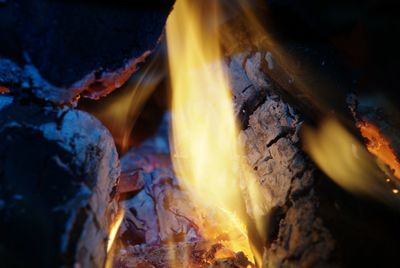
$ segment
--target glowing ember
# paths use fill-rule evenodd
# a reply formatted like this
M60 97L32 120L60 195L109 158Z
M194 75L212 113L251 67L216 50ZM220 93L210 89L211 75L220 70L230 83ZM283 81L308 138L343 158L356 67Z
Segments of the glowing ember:
M5 94L10 92L10 90L6 87L0 85L0 94Z
M396 195L400 190L388 188L390 182L397 179L391 174L386 172L388 168L384 168L380 161L372 156L365 147L365 145L360 142L336 120L331 118L322 122L319 128L315 129L306 126L303 131L302 139L305 149L317 165L332 179L338 184L349 191L356 193L372 196L389 205L399 207L399 200L388 194L388 190Z
M202 230L203 236L212 241L219 241L223 235L224 241L228 241L229 248L235 252L243 251L250 259L254 259L245 224L247 216L241 198L239 182L240 175L250 179L253 175L249 170L245 161L241 160L243 153L242 149L238 142L238 130L235 120L231 92L229 84L221 63L222 58L218 33L219 17L220 13L218 1L200 1L178 0L167 24L167 39L172 86L172 158L177 175L190 194L193 202L204 208L213 215L208 229ZM257 198L258 194L256 187L248 187L255 190L251 197ZM260 257L254 256L260 261Z
M387 165L391 168L397 178L400 178L400 163L397 157L392 149L388 140L383 135L376 126L368 122L358 123L357 127L360 129L362 136L368 140L367 147L370 152Z

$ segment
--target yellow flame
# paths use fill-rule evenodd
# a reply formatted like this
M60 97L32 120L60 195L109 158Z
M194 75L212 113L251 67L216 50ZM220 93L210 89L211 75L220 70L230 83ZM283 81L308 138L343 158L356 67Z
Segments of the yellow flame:
M228 80L223 68L218 27L220 18L219 1L211 0L178 0L167 22L167 38L169 61L172 84L172 157L175 170L182 183L190 193L194 202L212 212L215 224L203 233L210 239L215 239L223 234L228 235L230 248L235 251L243 251L251 260L252 256L246 228L246 216L241 199L239 183L240 176L244 176L249 181L253 180L243 156L243 151L239 143L239 136L234 115L232 95ZM251 197L259 195L255 192Z
M84 107L84 109L88 111L105 124L112 134L115 142L120 149L122 153L126 152L136 141L132 140L130 135L132 130L135 125L137 120L141 113L146 102L157 88L157 87L165 76L165 69L163 64L159 59L162 52L158 50L153 52L153 58L137 73L130 78L123 87L116 92L106 98L96 101L97 105L93 107Z
M364 145L355 138L336 120L329 119L324 121L318 129L313 129L309 127L304 128L302 137L305 149L320 168L339 185L353 193L366 194L379 199L389 205L399 207L399 200L395 199L389 194L390 190L386 182L388 182L388 175L392 180L396 180L394 176L389 172L381 162L370 155ZM399 191L395 189L393 193Z
M124 209L122 208L120 208L116 215L114 220L110 228L108 240L107 245L107 253L109 253L113 245L118 231L124 217Z

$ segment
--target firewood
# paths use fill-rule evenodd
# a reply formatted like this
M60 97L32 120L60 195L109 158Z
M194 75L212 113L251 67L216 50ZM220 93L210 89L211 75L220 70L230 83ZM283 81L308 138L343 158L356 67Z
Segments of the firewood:
M247 267L252 264L242 252L234 252L229 249L229 242L225 241L222 233L220 240L210 241L204 236L205 227L212 222L212 218L203 217L206 213L193 203L190 197L180 185L174 174L169 154L168 135L168 121L166 117L163 124L156 136L148 140L138 148L133 148L121 158L122 175L118 190L125 216L119 231L118 239L119 243L116 247L113 262L114 267L199 267Z
M258 103L247 110L245 108L240 122L248 124L242 125L241 140L245 146L249 163L257 175L258 184L264 192L264 203L259 205L266 217L268 232L264 245L264 260L266 267L348 267L362 265L367 267L383 265L387 267L396 267L396 263L392 258L396 256L395 247L400 235L394 226L400 221L399 213L377 202L347 193L332 182L323 174L318 169L302 150L299 135L304 120L309 116L308 109L301 109L302 105L293 106L283 97L291 91L284 92L261 66L264 60L260 52L251 52L228 57L227 70L231 77L236 107L242 107L245 102ZM359 119L377 118L373 108L367 107L361 103L357 110ZM302 101L298 97L294 96L293 100ZM389 137L396 139L392 132ZM241 72L241 77L236 75ZM392 194L389 190L387 194Z
M0 73L0 85L12 86L11 91L29 88L39 98L49 100L56 103L70 103L80 96L96 99L109 93L122 85L146 58L157 44L174 1L170 0L166 1L152 0L141 3L129 1L28 1L18 0L7 2L0 6L0 69L2 69L2 58L9 60L19 65L19 75L15 73L8 75L8 80Z
M315 124L328 115L340 120L362 142L360 134L354 126L358 123L373 123L386 138L399 156L398 115L396 104L399 94L394 88L398 85L398 77L392 74L398 61L396 43L390 41L399 28L388 22L386 10L377 16L366 11L359 21L360 15L352 12L345 18L339 16L340 12L335 12L328 18L324 15L327 10L341 9L336 2L321 4L313 1L299 5L299 1L268 1L267 14L263 14L266 21L263 25L264 31L253 44L247 34L252 28L241 25L233 27L231 39L238 40L227 45L235 47L234 53L227 53L228 68L236 58L238 64L235 69L242 69L242 81L250 81L245 88L234 81L235 104L238 108L247 99L238 101L238 94L245 96L258 96L258 105L252 107L251 111L244 111L242 137L247 148L247 155L265 192L266 204L276 204L285 199L284 205L278 205L267 214L269 221L269 235L265 244L265 259L268 267L300 267L305 266L330 267L334 265L344 267L398 267L395 260L397 244L400 234L395 226L399 223L399 213L374 200L352 195L337 187L330 179L320 172L302 151L291 124L296 117L299 130L304 122ZM297 151L295 159L302 158L301 165L309 174L301 179L291 179L290 157L276 150L272 155L270 147L276 147L291 151ZM351 116L346 100L352 89L357 93L350 105L356 120ZM399 185L396 181L386 180L388 185L387 198L394 197L399 193L390 191L391 185ZM370 6L371 10L378 9L388 3L376 2ZM289 132L279 136L280 128L289 126ZM286 170L281 170L281 164L273 164L282 160ZM300 189L300 194L293 195L294 189ZM307 252L309 247L316 247L311 253ZM342 22L354 19L355 24ZM355 7L360 4L350 0ZM290 113L285 107L292 107ZM284 141L285 146L277 146ZM255 93L247 92L249 88ZM241 32L236 29L246 29Z
M242 110L248 124L244 125L241 134L241 139L245 147L249 163L259 179L257 183L264 193L264 204L259 204L260 208L264 208L264 214L269 216L268 230L269 234L266 240L265 260L267 267L286 267L292 265L300 267L307 267L311 265L324 265L332 252L334 243L330 233L316 214L317 204L312 186L315 182L314 168L301 150L299 143L299 132L302 122L298 113L289 105L282 100L272 89L272 83L264 73L260 72L257 78L259 83L255 85L251 83L245 68L241 65L243 61L241 55L230 58L228 69L231 73L241 69L241 77L237 76L232 84L235 98L235 105L240 106L251 98L258 95L258 100L250 100L255 104L250 111ZM247 61L249 62L256 60L255 56ZM258 69L252 67L253 75ZM249 196L244 196L247 201ZM314 233L311 238L310 233Z
M115 268L133 267L150 268L157 267L155 268L179 267L202 268L255 268L242 253L234 253L230 252L231 256L223 258L216 258L217 254L227 249L222 245L217 243L215 244L209 243L205 241L196 241L194 242L179 242L169 245L145 245L133 247L129 247L120 251L117 256L114 265ZM170 255L172 251L174 255Z
M57 108L30 103L13 102L11 97L0 96L0 134L2 138L0 143L0 258L4 267L24 267L28 266L43 267L77 266L82 267L102 267L105 261L109 227L117 208L114 198L116 184L120 173L118 157L111 135L95 118L86 113L66 107Z

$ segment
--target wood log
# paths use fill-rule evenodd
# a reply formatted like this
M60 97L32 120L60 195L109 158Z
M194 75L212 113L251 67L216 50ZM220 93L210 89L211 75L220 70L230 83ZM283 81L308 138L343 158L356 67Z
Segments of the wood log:
M302 150L299 140L299 132L305 119L309 114L293 107L286 102L287 99L281 97L282 91L260 65L263 60L258 51L230 57L227 61L227 69L231 77L236 107L244 107L245 102L258 103L249 109L242 109L241 122L246 124L242 126L241 138L246 149L249 162L257 175L259 185L264 191L264 203L259 207L266 208L263 215L267 217L268 233L264 247L264 260L266 267L352 267L359 265L370 267L382 265L386 267L396 267L396 262L392 260L396 254L394 250L399 233L394 226L399 219L399 213L388 208L376 201L354 196L341 189L320 172ZM254 66L249 68L249 63Z
M0 70L5 60L10 60L19 67L18 71L6 76L0 71L0 85L9 86L12 91L28 90L34 92L37 97L57 103L66 103L74 101L80 96L96 99L109 93L123 84L145 59L156 45L163 31L165 22L174 2L173 0L163 1L155 0L140 2L124 1L120 0L116 1L49 1L45 0L39 1L16 0L4 2L0 7Z
M236 253L229 249L229 244L224 239L222 233L220 240L208 240L203 231L218 222L212 222L212 217L207 217L207 213L194 204L190 197L180 185L173 172L169 151L168 138L168 118L166 117L157 135L147 141L139 147L131 149L121 160L122 174L118 190L125 215L118 236L119 244L116 249L113 262L114 267L238 267L247 267L251 264L244 254L240 252Z
M35 103L19 102L10 97L0 96L0 134L2 138L0 145L0 258L6 267L24 267L29 266L48 267L71 266L86 267L102 267L105 261L109 227L115 213L117 205L114 199L116 183L120 173L118 156L112 138L107 130L94 118L86 113L66 107L56 108Z
M241 133L241 138L247 152L249 163L257 175L259 187L263 189L264 195L264 204L259 204L264 210L264 214L269 216L268 233L264 253L266 267L289 267L294 265L299 267L326 266L334 249L334 241L330 233L316 213L318 205L313 188L315 181L315 170L313 166L302 152L299 145L299 132L302 122L298 113L273 92L271 82L264 73L255 78L260 82L255 85L250 81L245 69L241 64L244 60L240 56L231 58L228 66L230 73L238 74L241 69L241 76L235 75L233 86L236 106L241 107L247 102L255 103L250 110L242 109L242 114L246 119L247 123ZM252 74L259 69L253 67ZM248 195L245 199L249 199Z

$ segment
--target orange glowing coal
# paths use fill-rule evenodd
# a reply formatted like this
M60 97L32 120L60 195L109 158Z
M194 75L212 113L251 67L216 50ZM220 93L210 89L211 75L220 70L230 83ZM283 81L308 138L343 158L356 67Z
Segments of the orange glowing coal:
M0 85L0 94L5 94L10 92L10 90L6 87Z
M396 177L400 179L400 164L399 160L390 145L389 141L380 131L376 126L369 122L364 122L357 124L362 136L367 140L367 150L383 162L390 167Z
M400 203L398 197L399 189L395 188L391 188L390 182L396 179L392 172L388 172L386 165L382 165L385 158L387 162L394 161L396 167L398 167L398 163L390 147L389 143L376 127L371 124L359 126L363 136L370 140L368 146L364 145L335 118L327 118L321 122L319 127L304 126L302 134L302 140L305 150L323 172L344 189L355 194L366 195L374 198L396 209L400 208ZM389 190L393 193L389 195Z

